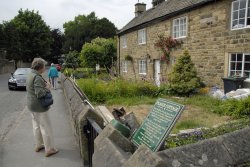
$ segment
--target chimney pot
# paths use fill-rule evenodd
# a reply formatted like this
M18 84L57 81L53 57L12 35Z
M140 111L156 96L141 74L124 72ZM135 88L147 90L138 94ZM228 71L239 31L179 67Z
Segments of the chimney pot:
M144 3L139 3L135 4L135 17L139 16L141 14L146 11L146 4Z

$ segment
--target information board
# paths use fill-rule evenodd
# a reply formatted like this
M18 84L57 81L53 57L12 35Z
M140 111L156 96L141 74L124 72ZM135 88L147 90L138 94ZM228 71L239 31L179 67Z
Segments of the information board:
M141 146L139 145L144 144L148 147L154 152L158 151L168 136L182 112L185 106L168 100L163 99L159 99L155 104L152 109L143 123L133 136L131 141L137 146Z

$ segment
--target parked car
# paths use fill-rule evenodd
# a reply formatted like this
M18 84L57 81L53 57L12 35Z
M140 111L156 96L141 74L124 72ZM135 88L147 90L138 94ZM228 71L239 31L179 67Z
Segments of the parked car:
M13 74L12 72L10 78L9 76L8 84L9 90L13 90L19 88L26 88L26 79L29 72L31 71L30 68L18 68Z
M55 64L57 70L60 71L61 71L62 66L59 64Z

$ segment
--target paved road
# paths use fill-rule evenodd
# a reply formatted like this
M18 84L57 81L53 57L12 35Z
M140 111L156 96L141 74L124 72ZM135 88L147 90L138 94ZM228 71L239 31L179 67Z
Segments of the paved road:
M0 75L0 144L2 140L3 140L13 127L13 126L24 109L25 108L26 98L26 90L10 91L9 92L7 84L10 74L3 74L5 75Z
M55 141L56 146L59 150L59 153L53 156L54 157L45 158L44 151L37 153L34 152L34 139L32 131L32 126L31 117L29 112L25 104L26 102L26 91L13 91L9 92L6 86L6 81L3 81L9 76L5 75L0 75L0 111L1 115L0 115L2 134L2 140L0 143L0 167L82 167L82 160L80 156L80 152L77 144L74 137L70 124L67 106L65 104L64 98L63 94L62 89L52 90L54 100L54 104L49 111L50 118L52 121L52 126L54 131Z

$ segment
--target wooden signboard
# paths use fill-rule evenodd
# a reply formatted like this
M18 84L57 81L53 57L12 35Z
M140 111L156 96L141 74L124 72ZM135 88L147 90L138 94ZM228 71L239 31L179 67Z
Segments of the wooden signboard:
M176 122L180 116L185 106L174 102L163 99L159 99L155 104L151 111L139 129L137 130L132 139L132 142L137 146L141 146L139 145L144 144L148 147L154 152L158 151L170 133Z

